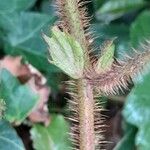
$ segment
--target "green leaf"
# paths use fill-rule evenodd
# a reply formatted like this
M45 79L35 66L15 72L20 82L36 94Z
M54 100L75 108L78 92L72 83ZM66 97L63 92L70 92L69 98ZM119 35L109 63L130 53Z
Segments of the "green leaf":
M105 1L107 2L103 4L101 8L97 11L98 17L100 19L106 21L110 21L115 19L130 11L138 9L143 7L146 3L144 0L108 0L110 1Z
M131 48L130 49L129 38L129 27L123 24L116 24L118 25L112 24L108 25L100 24L96 23L98 24L94 24L91 26L91 30L94 31L95 35L95 37L99 37L95 39L95 43L93 44L97 45L95 47L99 47L102 43L107 40L110 39L116 38L114 42L115 46L115 57L120 58L122 58L124 53L126 53L130 52ZM98 48L97 50L99 53L100 49Z
M52 63L58 67L67 74L71 77L76 79L82 77L84 65L84 53L80 44L70 35L68 33L62 32L56 27L53 27L52 30L52 36L50 39L49 37L45 35L43 36L49 47L49 51L52 59L51 63Z
M144 124L143 127L139 128L139 131L136 138L136 143L138 147L138 150L149 150L150 148L150 141L149 143L150 137L150 123L146 124Z
M36 0L0 0L0 14L4 14L11 13L15 11L18 11L25 10L31 7L35 4Z
M23 121L28 115L36 104L38 99L38 96L33 93L29 87L25 85L21 85L17 79L13 76L6 70L4 69L1 70L0 78L1 82L0 83L0 98L4 100L6 104L6 109L4 113L4 116L8 121L13 122L19 123Z
M15 130L11 127L9 123L3 120L0 120L0 149L3 150L25 150L24 146L21 140L18 136Z
M50 26L55 21L54 17L51 17L47 15L37 13L29 12L22 12L20 13L13 13L8 15L2 15L0 21L0 28L2 28L5 32L6 36L5 41L5 52L12 55L21 55L37 68L44 71L51 70L57 71L55 66L49 64L47 58L47 51L46 46L43 39L42 40L41 31L47 28L49 23Z
M68 132L67 134L69 128L67 123L64 119L63 116L59 115L53 115L52 118L50 125L47 127L45 127L39 124L34 125L32 129L31 130L31 134L33 141L33 145L35 149L36 150L69 150L70 142L69 144L68 134Z
M150 37L150 26L149 28L150 22L150 11L145 11L141 13L132 25L130 30L130 34L131 42L134 47L138 47L140 43L141 41L142 43L145 39L149 39Z
M16 9L17 11L21 11L26 10L32 7L33 5L34 7L34 5L37 0L14 0L12 1L16 1Z
M98 73L108 71L106 70L110 69L112 64L114 60L114 55L115 45L113 44L113 40L107 40L103 45L103 50L102 48L101 56L98 61L96 70Z
M93 3L95 10L99 9L101 6L106 0L100 0L102 1L98 0L93 0Z
M138 127L139 131L136 137L136 145L138 148L138 150L149 150L150 148L150 141L149 143L150 135L150 91L149 93L150 85L150 74L146 74L141 78L139 78L136 82L135 86L129 95L128 95L126 103L124 107L123 113L124 117L127 121L128 122L137 127Z
M0 0L0 14L10 13L14 11L16 8L15 0L10 0L12 1L8 0ZM11 7L10 8L10 6L11 6Z
M135 148L135 140L136 128L132 128L134 127L131 128L127 131L126 131L124 136L123 137L116 146L113 150L134 150Z
M40 9L42 13L44 13L48 14L52 16L56 16L54 4L55 2L51 0L43 0L41 4L41 5Z

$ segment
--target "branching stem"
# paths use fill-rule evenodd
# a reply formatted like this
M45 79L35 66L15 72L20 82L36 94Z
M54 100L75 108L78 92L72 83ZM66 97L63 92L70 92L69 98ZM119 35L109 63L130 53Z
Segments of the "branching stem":
M75 139L78 141L79 145L76 146L81 150L95 150L96 148L96 143L95 145L96 140L95 136L94 117L94 111L95 107L93 93L93 88L84 77L84 75L83 74L83 78L75 81L75 86L76 84L77 89L76 93L72 93L76 95L76 97L73 101L77 102L77 106L73 109L76 111L77 109L78 117L77 119L79 124L77 131L78 129L79 135L79 139ZM85 55L84 58L84 65L86 69L91 67L91 65L89 53L89 40L86 32L88 28L88 20L86 14L86 10L83 6L84 2L80 0L58 0L60 18L60 22L62 22L64 26L63 29L68 31L80 44L82 48Z

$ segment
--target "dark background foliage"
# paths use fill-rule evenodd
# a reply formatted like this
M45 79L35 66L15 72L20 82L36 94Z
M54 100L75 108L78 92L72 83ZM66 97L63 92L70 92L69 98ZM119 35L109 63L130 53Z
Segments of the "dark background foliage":
M57 19L53 0L0 0L0 55L2 67L0 67L0 115L4 117L0 120L0 150L7 150L11 149L16 150L21 150L25 149L30 150L67 150L70 144L67 134L70 124L63 118L69 115L69 111L67 107L67 99L69 96L66 92L66 86L63 82L69 79L59 69L48 62L49 55L47 50L47 46L42 38L42 33L51 34L50 29L56 23ZM106 117L107 130L104 134L107 141L111 141L105 146L109 150L150 150L150 73L147 67L145 72L137 77L129 87L130 90L125 91L125 93L120 92L117 96L103 97L101 100L104 106L108 111L103 113ZM125 54L133 55L132 47L142 51L140 43L150 39L150 0L93 0L87 4L89 13L92 17L91 24L91 30L94 34L96 38L94 45L97 54L100 50L100 46L105 40L115 38L115 58L124 59ZM22 67L30 68L29 64L33 67L23 76L18 64ZM47 116L45 120L38 120L43 113L45 105L49 108L46 112ZM49 89L48 92L44 93L42 99L39 90L43 88ZM28 83L34 76L36 87ZM39 86L39 78L47 81ZM41 107L36 108L40 100L43 103ZM35 108L37 118L31 114ZM4 61L4 58L11 57L8 61ZM21 55L21 59L17 60L17 66L15 61ZM35 73L32 72L34 67ZM40 76L37 72L41 72ZM43 97L46 97L46 102Z

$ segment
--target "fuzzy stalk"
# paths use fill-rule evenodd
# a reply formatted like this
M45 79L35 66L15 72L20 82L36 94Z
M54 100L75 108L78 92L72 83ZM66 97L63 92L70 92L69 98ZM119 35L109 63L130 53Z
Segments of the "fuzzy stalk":
M64 30L68 30L68 32L81 44L83 51L84 49L85 57L85 65L87 68L90 64L89 51L89 44L90 46L88 39L88 33L86 33L86 29L87 30L89 26L89 22L86 16L86 9L81 6L85 4L81 2L83 1L77 0L57 0L58 9L60 20L62 22L60 22Z
M95 150L95 140L94 123L94 106L93 93L93 89L91 85L85 80L81 80L83 79L77 81L78 97L79 97L78 101L79 111L79 131L80 133L79 138L80 150Z
M88 82L88 80L84 79L84 74L83 77L75 81L76 92L73 92L73 96L75 94L76 96L71 100L78 104L72 108L78 114L74 116L76 117L71 116L72 120L74 120L74 119L78 121L78 127L73 128L73 132L74 130L76 131L71 134L75 136L72 138L76 140L73 142L77 144L75 145L81 150L95 150L97 145L96 143L95 122L94 118L95 116L95 102L93 94L93 88ZM83 50L85 55L84 58L85 62L84 66L85 69L90 68L91 64L90 59L90 33L88 32L89 24L89 20L87 16L86 8L83 7L84 3L82 0L57 0L57 4L60 21L60 24L63 29L64 30L70 33L80 44ZM78 136L75 134L78 133Z

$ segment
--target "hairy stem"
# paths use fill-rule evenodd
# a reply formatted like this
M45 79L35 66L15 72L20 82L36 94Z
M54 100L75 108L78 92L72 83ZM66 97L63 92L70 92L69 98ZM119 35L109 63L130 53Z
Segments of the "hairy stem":
M78 10L77 12L78 4L76 0L72 1L74 0L66 0L65 11L66 9L66 13L68 16L68 20L70 28L71 26L70 30L72 35L78 39L78 40L82 45L83 47L87 46L84 44L85 40L84 32L82 22L79 18L81 17L80 14L80 13Z
M79 100L78 98L79 108L79 129L80 135L79 139L80 146L80 150L95 150L95 141L94 124L94 105L93 94L93 90L90 84L88 84L86 80L79 80L77 84L78 84L77 88L78 90L78 94Z
M85 55L85 59L86 67L90 65L89 50L89 41L87 39L85 28L86 30L88 27L88 19L86 17L86 10L80 6L84 4L82 2L78 2L81 0L61 0L61 2L59 2L60 6L60 18L61 20L64 24L64 28L69 30L70 34L81 44L82 48L84 51Z
M95 150L95 143L94 122L94 105L93 90L90 84L88 84L86 80L82 79L79 79L76 84L77 84L77 94L79 98L78 99L79 126L79 146L80 150ZM86 64L85 65L86 67L90 65L89 55L88 50L88 45L86 39L83 21L84 19L82 16L84 12L80 10L78 4L76 0L66 0L66 6L65 6L67 11L69 23L71 28L70 27L70 32L81 45L85 53L85 60Z
M94 115L95 104L93 94L93 88L84 77L84 75L83 74L83 78L75 81L76 88L77 86L76 93L73 93L73 95L76 94L76 96L74 100L77 104L76 107L73 108L76 113L78 114L75 119L77 119L79 125L75 134L73 133L75 140L78 144L76 146L81 150L95 150L96 148L96 139L94 123L94 119L95 113ZM68 30L68 31L80 44L83 50L85 55L84 58L84 65L86 69L91 67L90 57L89 52L90 54L90 41L89 43L90 38L88 32L89 21L87 18L86 13L86 9L83 7L84 3L82 0L58 0L57 2L59 6L60 23L62 23L63 27L64 30ZM76 133L78 133L79 131L79 137L76 138ZM72 119L74 119L73 116Z

